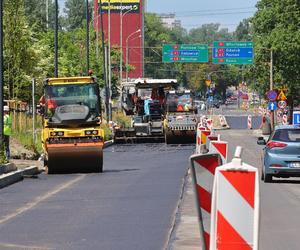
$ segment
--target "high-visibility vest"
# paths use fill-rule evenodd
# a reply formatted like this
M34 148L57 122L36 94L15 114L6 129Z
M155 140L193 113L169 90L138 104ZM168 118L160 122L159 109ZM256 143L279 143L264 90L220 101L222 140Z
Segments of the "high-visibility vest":
M9 136L12 134L12 119L10 115L9 114L5 114L7 115L4 115L4 120L3 118L4 126L4 135Z
M53 109L57 107L57 105L55 101L51 99L48 99L47 103L48 109Z

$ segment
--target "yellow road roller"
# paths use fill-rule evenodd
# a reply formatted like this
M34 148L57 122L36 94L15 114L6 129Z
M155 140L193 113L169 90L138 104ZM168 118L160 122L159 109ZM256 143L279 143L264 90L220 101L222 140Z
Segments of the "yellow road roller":
M103 172L103 155L104 131L100 128L101 122L101 104L100 100L99 87L94 77L67 77L63 78L49 78L44 81L44 94L40 100L40 104L43 108L44 119L43 119L42 142L44 153L44 163L48 174L56 173L77 172Z

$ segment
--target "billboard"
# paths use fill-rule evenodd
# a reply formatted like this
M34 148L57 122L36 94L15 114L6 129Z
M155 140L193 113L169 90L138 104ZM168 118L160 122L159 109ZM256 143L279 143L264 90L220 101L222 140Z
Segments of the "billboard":
M102 2L102 6L103 12L108 12L109 7L110 5L110 9L111 13L120 13L121 11L124 13L130 10L131 13L140 13L140 1L138 0L110 0L110 4L109 5L109 0L103 0ZM99 3L101 2L98 0L98 4Z
M123 65L123 78L125 78L125 64L131 65L133 69L129 73L129 78L138 78L143 76L143 13L144 0L110 0L110 28L111 46L116 49L120 49L122 43ZM109 0L102 0L102 11L99 9L99 0L94 0L94 26L96 30L100 31L101 27L100 17L101 13L103 14L103 29L106 42L108 38L108 12Z

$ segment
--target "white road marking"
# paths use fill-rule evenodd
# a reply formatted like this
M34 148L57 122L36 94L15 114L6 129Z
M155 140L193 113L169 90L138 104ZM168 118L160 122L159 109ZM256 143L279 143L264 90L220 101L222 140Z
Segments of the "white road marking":
M18 209L14 212L5 216L2 218L0 218L0 225L24 213L33 208L42 202L48 199L62 191L70 187L76 183L82 180L86 175L81 175L76 178L58 187L42 196L38 197L32 202L26 204L22 207Z

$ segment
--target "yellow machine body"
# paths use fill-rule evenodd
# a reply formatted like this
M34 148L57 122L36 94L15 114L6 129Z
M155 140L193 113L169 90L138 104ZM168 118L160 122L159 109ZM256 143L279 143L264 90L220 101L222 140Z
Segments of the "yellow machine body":
M95 118L92 122L88 120L86 122L84 119L79 122L75 119L74 120L70 119L66 122L64 121L60 122L60 120L53 122L53 119L45 114L43 125L42 140L45 158L45 163L48 173L82 172L103 172L103 155L104 133L103 129L100 128L101 122L101 116ZM82 104L76 104L76 101L82 99L88 101L88 97L80 96L80 93L76 93L77 90L82 92L83 88L90 88L86 85L93 85L92 89L96 89L95 84L95 79L91 77L70 77L66 78L51 78L46 80L45 86L62 86L68 90L69 85L72 85L72 89L75 93L73 102L72 96L65 97L57 97L53 99L59 102L69 102L65 105L57 106L54 112L60 112L64 115L65 110L80 111L90 110L89 108ZM99 92L92 96L95 103L100 102ZM47 111L47 107L45 107L45 111Z

